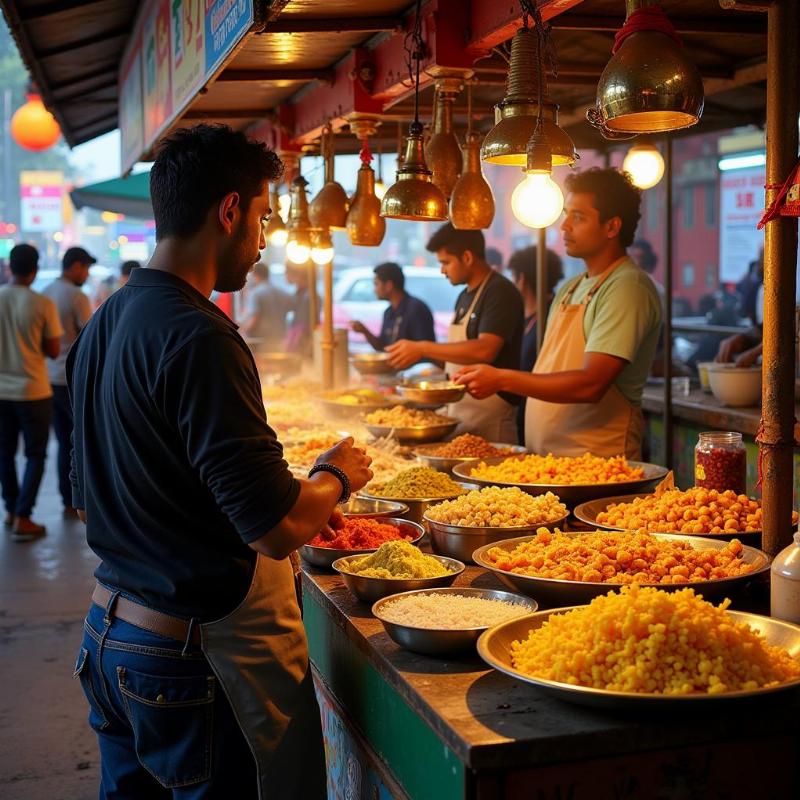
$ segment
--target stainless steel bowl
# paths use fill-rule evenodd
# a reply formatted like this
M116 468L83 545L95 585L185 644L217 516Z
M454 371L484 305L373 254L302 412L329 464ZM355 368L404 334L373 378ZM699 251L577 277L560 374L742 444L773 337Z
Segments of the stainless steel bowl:
M413 452L414 455L419 462L434 469L444 472L452 472L453 468L461 464L466 464L479 462L484 459L472 457L451 457L437 456L430 453L431 450L434 450L441 446L440 444L430 444L417 447ZM505 449L509 451L509 455L519 455L527 453L527 449L523 446L500 443L491 443L493 447Z
M373 353L359 353L355 354L350 357L350 362L353 366L360 374L365 375L394 374L398 371L388 363L389 354L384 352L375 352Z
M486 558L486 551L495 546L510 551L520 543L531 540L533 536L523 536L479 547L473 554L474 563L492 572L507 586L528 596L536 597L543 605L556 606L588 603L597 596L622 589L622 584L573 581L522 575L499 569ZM709 600L720 600L745 586L749 582L768 577L771 560L767 554L753 547L743 546L742 560L755 566L754 570L746 575L684 584L639 584L669 591L675 591L689 587ZM696 549L719 550L724 548L729 542L695 536L662 534L652 534L657 538L687 542ZM568 536L581 537L583 533L567 533Z
M621 531L626 529L598 523L597 518L598 514L606 510L609 506L620 503L631 503L634 499L649 496L646 494L633 494L622 496L603 498L586 502L576 506L573 512L576 518L585 524L604 530ZM691 535L704 537L722 541L729 541L735 538L739 539L744 543L757 547L761 542L762 530L744 532L715 534L693 534ZM669 531L668 533L678 535L690 535L682 534L678 531Z
M384 517L405 518L410 508L405 503L380 499L370 499L359 496L352 496L348 502L337 507L346 517Z
M373 603L378 600L393 594L420 589L430 589L450 586L454 581L465 569L465 565L457 560L440 556L431 556L451 571L447 575L430 578L400 579L373 578L347 572L342 569L342 559L338 559L331 564L332 568L340 574L348 588L356 598L365 603ZM359 554L354 558L363 558L369 554L363 555Z
M446 421L442 423L412 426L396 427L370 424L362 420L365 427L375 438L395 438L401 443L424 443L440 441L452 433L459 424L458 420L452 420L442 417Z
M457 496L453 495L444 497L420 498L407 498L381 497L373 495L366 491L362 490L358 495L371 500L376 499L382 499L405 504L408 508L408 512L399 516L417 523L423 524L423 517L428 507ZM462 488L467 491L481 488L475 484L458 481L456 483Z
M628 465L632 467L641 467L644 471L644 478L616 483L594 484L549 484L515 483L474 477L470 474L475 462L457 466L453 470L454 474L466 480L478 483L484 486L491 485L504 487L515 486L532 495L544 494L549 491L557 495L569 508L589 500L605 497L616 490L622 490L627 493L646 492L654 488L657 483L665 477L668 471L664 466L629 460ZM495 465L509 459L503 457L479 460L489 465ZM512 456L513 459L520 459L526 456Z
M342 395L349 394L353 392L342 391L330 396L320 396L316 398L325 415L332 419L343 420L357 420L363 415L379 409L390 407L397 404L397 400L387 397L381 400L377 399L355 404L340 403L335 397Z
M436 406L458 402L462 399L466 391L466 386L449 381L420 381L416 383L397 385L397 392L402 396L417 403Z
M375 603L372 607L372 614L381 621L388 635L400 646L411 651L428 655L450 655L473 650L480 635L491 626L451 629L414 627L390 621L382 615L382 609L388 603L397 599L422 594L447 594L501 601L516 604L533 614L538 608L536 601L519 595L499 590L466 588L445 588L430 590L418 590L391 595Z
M439 554L449 556L473 564L473 553L479 548L515 537L522 537L533 534L542 527L552 530L563 527L568 517L568 513L552 521L529 526L499 528L495 527L475 527L451 525L434 521L426 513L423 517L423 523L428 530L432 549Z
M611 691L567 684L535 677L522 672L513 666L511 656L511 643L527 638L530 632L542 626L550 616L571 611L572 606L539 612L503 623L488 630L480 636L477 645L478 654L491 667L513 678L533 685L559 699L578 704L613 711L645 711L654 707L684 709L694 704L713 705L749 698L800 687L800 679L767 688L717 694L670 695ZM727 610L735 622L746 623L762 635L767 644L786 649L794 658L800 660L800 626L756 614Z
M369 554L375 552L376 548L356 550L336 549L314 546L306 544L299 549L301 557L309 563L317 567L330 569L335 561L341 558L351 557L355 555ZM421 525L404 519L390 518L381 518L379 523L392 525L398 528L410 528L414 533L414 538L408 541L412 544L418 544L424 535L424 529Z

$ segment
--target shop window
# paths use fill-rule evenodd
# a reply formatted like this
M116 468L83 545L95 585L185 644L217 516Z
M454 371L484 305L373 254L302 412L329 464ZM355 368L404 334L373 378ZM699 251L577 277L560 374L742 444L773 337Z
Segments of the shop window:
M707 287L715 288L717 285L717 275L716 270L714 266L708 265L705 271L705 283Z
M706 226L710 228L715 228L717 223L717 186L708 183L705 187L705 216Z
M682 284L684 288L692 288L695 284L695 269L693 264L689 263L683 265L682 270Z

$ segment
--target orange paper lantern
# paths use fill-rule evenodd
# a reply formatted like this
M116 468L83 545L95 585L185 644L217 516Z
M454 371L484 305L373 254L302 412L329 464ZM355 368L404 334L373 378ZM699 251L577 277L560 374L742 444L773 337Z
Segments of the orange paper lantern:
M45 107L39 94L27 94L28 101L15 112L11 120L11 134L15 142L24 149L35 151L45 151L54 145L61 135L60 127L53 116Z

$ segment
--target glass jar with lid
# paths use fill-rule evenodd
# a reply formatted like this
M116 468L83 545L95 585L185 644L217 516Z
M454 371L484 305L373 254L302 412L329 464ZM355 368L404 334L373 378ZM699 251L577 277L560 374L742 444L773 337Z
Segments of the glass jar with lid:
M735 432L715 432L701 432L695 450L695 484L700 487L721 491L732 490L738 495L746 494L746 452L741 433Z

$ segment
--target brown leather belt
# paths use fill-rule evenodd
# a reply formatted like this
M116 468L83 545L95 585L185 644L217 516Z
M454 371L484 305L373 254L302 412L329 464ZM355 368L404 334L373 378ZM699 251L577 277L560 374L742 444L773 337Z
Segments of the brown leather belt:
M126 598L118 594L112 609L112 616L156 634L182 642L186 642L190 627L190 623L184 619L154 610ZM92 601L105 610L112 596L112 591L97 583L92 594ZM192 627L190 644L199 645L201 641L199 624Z

